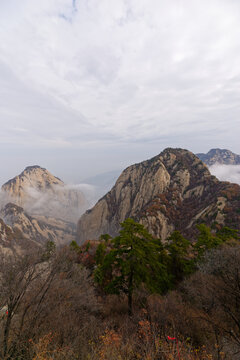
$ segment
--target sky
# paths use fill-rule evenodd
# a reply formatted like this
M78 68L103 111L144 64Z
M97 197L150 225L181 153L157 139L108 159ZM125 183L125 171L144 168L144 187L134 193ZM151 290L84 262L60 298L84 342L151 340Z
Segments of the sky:
M1 165L0 184L15 176L27 166L36 164L45 167L55 175L70 183L78 183L88 177L107 171L122 169L131 164L142 161L158 154L166 147L177 147L186 148L196 153L205 152L212 148L227 148L240 155L240 0L234 0L40 0L0 0L0 161Z

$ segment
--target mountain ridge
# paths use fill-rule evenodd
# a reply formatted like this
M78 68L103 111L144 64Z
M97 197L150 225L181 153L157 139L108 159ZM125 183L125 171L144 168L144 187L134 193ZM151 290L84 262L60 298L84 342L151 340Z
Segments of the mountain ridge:
M231 193L237 193L239 200L234 201L234 208L240 208L240 186L220 181L210 173L206 165L195 155L187 150L167 148L159 154L148 160L130 166L124 170L111 190L97 202L95 206L84 214L79 220L77 233L79 242L98 238L103 233L108 233L113 236L117 234L120 227L119 223L130 217L146 226L153 235L165 239L175 230L180 230L184 233L193 236L193 226L201 221L211 225L215 223L222 225L230 223L227 213L223 215L225 206L229 205L230 200L225 198ZM240 218L235 212L233 224L235 227Z
M208 153L200 153L196 154L206 165L211 166L215 164L234 165L240 165L240 155L236 154L231 151L227 149L213 148L208 151Z

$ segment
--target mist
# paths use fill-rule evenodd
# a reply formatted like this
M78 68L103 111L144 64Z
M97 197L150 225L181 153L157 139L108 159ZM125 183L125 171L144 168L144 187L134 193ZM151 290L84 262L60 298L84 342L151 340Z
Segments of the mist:
M56 185L51 187L49 190L42 191L33 187L27 187L25 193L25 197L19 197L8 194L5 191L1 190L0 195L0 207L3 208L7 203L11 202L23 208L30 216L38 215L56 218L69 222L76 223L83 213L94 205L97 199L96 189L95 186L88 184L81 184L71 185L68 184L63 186Z
M234 183L240 184L240 165L224 165L217 164L210 166L209 169L212 175L215 175L219 180L224 181L228 181Z

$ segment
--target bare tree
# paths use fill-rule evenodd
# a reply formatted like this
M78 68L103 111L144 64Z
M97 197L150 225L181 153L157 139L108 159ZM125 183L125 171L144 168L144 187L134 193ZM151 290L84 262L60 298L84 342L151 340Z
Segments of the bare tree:
M199 266L199 271L191 277L191 279L184 282L181 287L181 292L185 303L188 307L189 311L195 311L195 316L198 323L198 327L203 329L206 335L206 339L209 343L216 344L218 349L216 359L222 358L220 353L223 349L231 359L238 359L240 352L240 246L226 246L219 249L212 250L205 254L203 261Z
M0 356L2 359L9 358L14 358L21 355L25 359L32 358L29 352L31 349L29 340L36 342L50 331L54 333L56 343L62 345L81 334L83 327L92 322L90 313L94 322L94 312L97 311L97 304L88 271L76 263L75 254L67 248L50 253L45 251L41 251L36 254L26 254L21 257L1 257L0 262L0 307L7 306L7 312L2 320L0 338L1 352Z

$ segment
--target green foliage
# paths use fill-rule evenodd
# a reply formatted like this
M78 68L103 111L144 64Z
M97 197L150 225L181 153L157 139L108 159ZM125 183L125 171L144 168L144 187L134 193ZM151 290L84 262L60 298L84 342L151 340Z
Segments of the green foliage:
M71 245L69 245L71 250L78 252L76 253L81 253L82 251L80 247L77 243L77 242L73 240L70 244Z
M142 225L135 222L131 219L126 219L121 225L120 235L111 240L111 249L107 251L107 244L100 244L97 250L96 258L98 263L98 266L95 272L95 279L104 289L107 293L116 294L126 293L128 297L129 313L132 314L132 297L134 289L138 288L143 283L151 291L163 291L168 279L167 273L165 265L160 263L159 259L162 249L162 247L159 240L154 239Z
M131 219L127 219L121 225L120 235L112 239L108 234L102 235L100 239L103 240L99 245L96 251L95 258L97 266L94 273L95 280L106 293L119 295L125 293L128 297L129 314L132 314L132 298L134 290L138 288L143 284L149 291L163 294L173 287L186 276L192 274L196 269L197 262L201 261L206 251L217 247L230 239L238 239L238 231L225 227L221 229L216 233L213 233L210 228L203 224L197 226L199 233L196 243L194 245L178 231L174 231L163 245L159 239L154 239L142 225L135 222Z
M108 234L104 234L100 236L100 240L104 240L104 242L102 242L98 245L95 256L95 260L97 265L98 265L102 264L107 251L107 248L110 246L112 238Z
M97 263L98 265L103 263L104 258L106 254L106 249L107 247L105 243L100 243L97 248L95 256L96 265Z
M216 235L221 239L224 241L227 241L232 239L239 240L238 230L232 229L228 227L223 227L218 231Z
M191 242L187 239L183 237L179 231L174 231L171 235L167 240L166 248L168 251L169 271L173 284L183 279L185 275L192 273L194 268L194 263L193 259L189 258L189 253L191 246Z
M201 225L197 225L197 226L199 233L197 240L197 241L194 246L195 254L196 252L196 257L199 261L202 257L206 251L217 247L227 240L231 238L235 231L228 228L222 228L226 230L220 230L218 233L214 234L210 231L212 230L204 224L199 224Z
M49 260L54 253L55 253L56 249L56 245L54 241L47 241L45 245L45 248L42 256L42 260L45 261Z
M91 244L90 246L90 241L88 241L85 247L85 252L88 252L90 248Z

